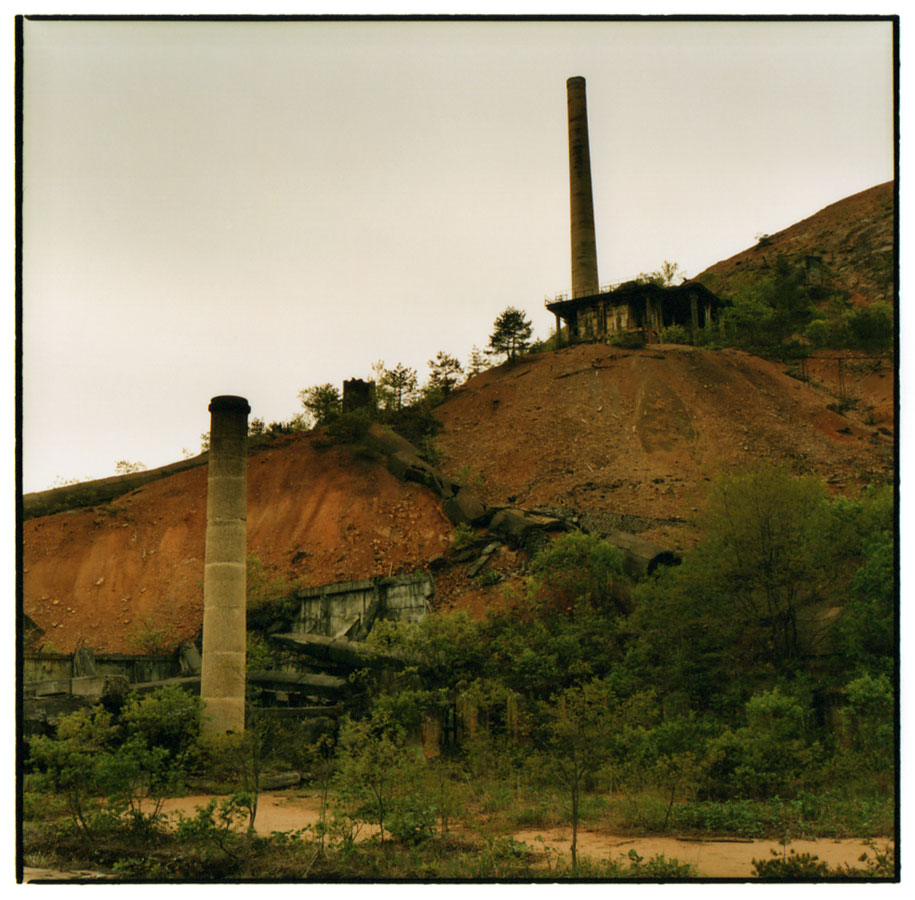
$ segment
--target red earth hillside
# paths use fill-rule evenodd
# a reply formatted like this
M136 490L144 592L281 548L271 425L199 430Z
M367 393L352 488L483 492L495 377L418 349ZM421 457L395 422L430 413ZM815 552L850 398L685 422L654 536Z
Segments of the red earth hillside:
M106 505L24 521L24 612L44 631L44 648L70 653L81 643L103 652L137 652L137 640L147 631L165 630L169 642L196 637L202 623L203 577L206 518L206 467L198 467L149 484ZM423 486L400 482L379 463L359 459L343 448L317 449L312 435L294 435L275 447L250 454L248 470L248 548L268 569L308 586L416 570L448 548L452 526L443 514L439 498Z
M815 474L833 484L851 488L892 477L893 452L891 408L883 404L879 423L870 412L869 390L892 389L893 372L885 362L881 371L848 379L847 389L860 395L859 408L841 415L827 407L838 399L825 390L786 374L786 367L736 350L710 351L666 344L632 351L594 343L531 356L478 374L435 413L445 425L437 440L447 472L460 480L476 479L480 495L489 503L512 503L529 508L557 506L586 514L590 526L639 531L660 545L676 549L691 542L693 515L703 504L708 482L715 475L762 461L786 465L797 474Z

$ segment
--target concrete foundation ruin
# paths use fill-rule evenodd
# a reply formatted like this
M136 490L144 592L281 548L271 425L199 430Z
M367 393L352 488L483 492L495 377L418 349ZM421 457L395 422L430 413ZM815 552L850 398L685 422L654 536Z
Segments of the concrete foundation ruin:
M384 618L412 622L420 621L429 611L429 598L434 594L434 585L431 577L426 572L413 575L402 575L326 585L297 591L295 595L302 603L293 628L296 632L361 640L368 634L377 618Z

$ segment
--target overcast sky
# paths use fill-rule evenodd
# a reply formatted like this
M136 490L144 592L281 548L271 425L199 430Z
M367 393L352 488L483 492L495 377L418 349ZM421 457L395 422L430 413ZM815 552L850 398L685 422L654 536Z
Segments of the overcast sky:
M586 77L600 282L617 282L674 260L691 276L835 201L893 178L892 30L888 22L311 22L26 22L24 29L23 447L24 491L45 489L56 479L110 476L120 458L160 466L199 449L210 397L231 392L248 397L254 415L269 421L294 416L302 387L369 375L373 361L413 366L425 380L429 360L441 349L465 361L473 345L485 347L496 316L511 304L527 311L540 337L553 325L543 297L570 288L566 80L575 74Z

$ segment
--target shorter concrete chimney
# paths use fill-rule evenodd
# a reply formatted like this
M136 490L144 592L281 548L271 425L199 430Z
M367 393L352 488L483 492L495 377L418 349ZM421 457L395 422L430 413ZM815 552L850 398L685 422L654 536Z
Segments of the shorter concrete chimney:
M234 396L219 396L212 399L209 408L211 419L207 499L207 523L204 580L204 608L201 695L204 704L201 734L208 735L245 731L246 648L246 487L248 414L251 408L245 398Z

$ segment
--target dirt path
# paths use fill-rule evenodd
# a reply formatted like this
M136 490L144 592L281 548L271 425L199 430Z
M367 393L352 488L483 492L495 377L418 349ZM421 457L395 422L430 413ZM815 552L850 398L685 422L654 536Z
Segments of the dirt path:
M579 831L579 856L588 856L594 860L615 859L633 849L645 860L663 854L667 859L676 858L681 863L688 863L699 876L710 878L752 878L754 860L770 859L772 849L781 854L784 848L775 840L741 840L683 839L671 837L653 837L637 838L620 836L598 831ZM790 846L797 854L810 853L833 867L845 864L857 865L860 855L868 849L862 841L855 839L823 839L819 840L794 840ZM571 843L571 829L542 829L516 832L514 838L535 847L539 846L538 835L542 836L545 845L569 859Z
M613 858L627 854L632 848L645 859L661 854L691 865L699 875L709 878L750 878L752 874L752 859L769 859L772 849L781 852L781 846L775 840L688 840L671 837L627 837L596 830L581 830L579 834L579 854L595 860ZM255 829L263 835L274 831L292 831L317 822L320 815L320 800L318 796L295 792L291 793L264 793L260 795ZM832 867L844 864L855 865L867 846L859 839L823 839L819 840L796 840L790 846L798 853L811 853ZM567 828L521 829L512 836L536 849L548 847L556 854L569 855L571 843L571 830ZM165 812L193 813L195 806L203 806L212 798L208 796L190 796L166 801ZM365 826L359 837L374 833L378 828ZM886 839L879 839L878 844L882 845ZM543 837L543 844L536 839Z

